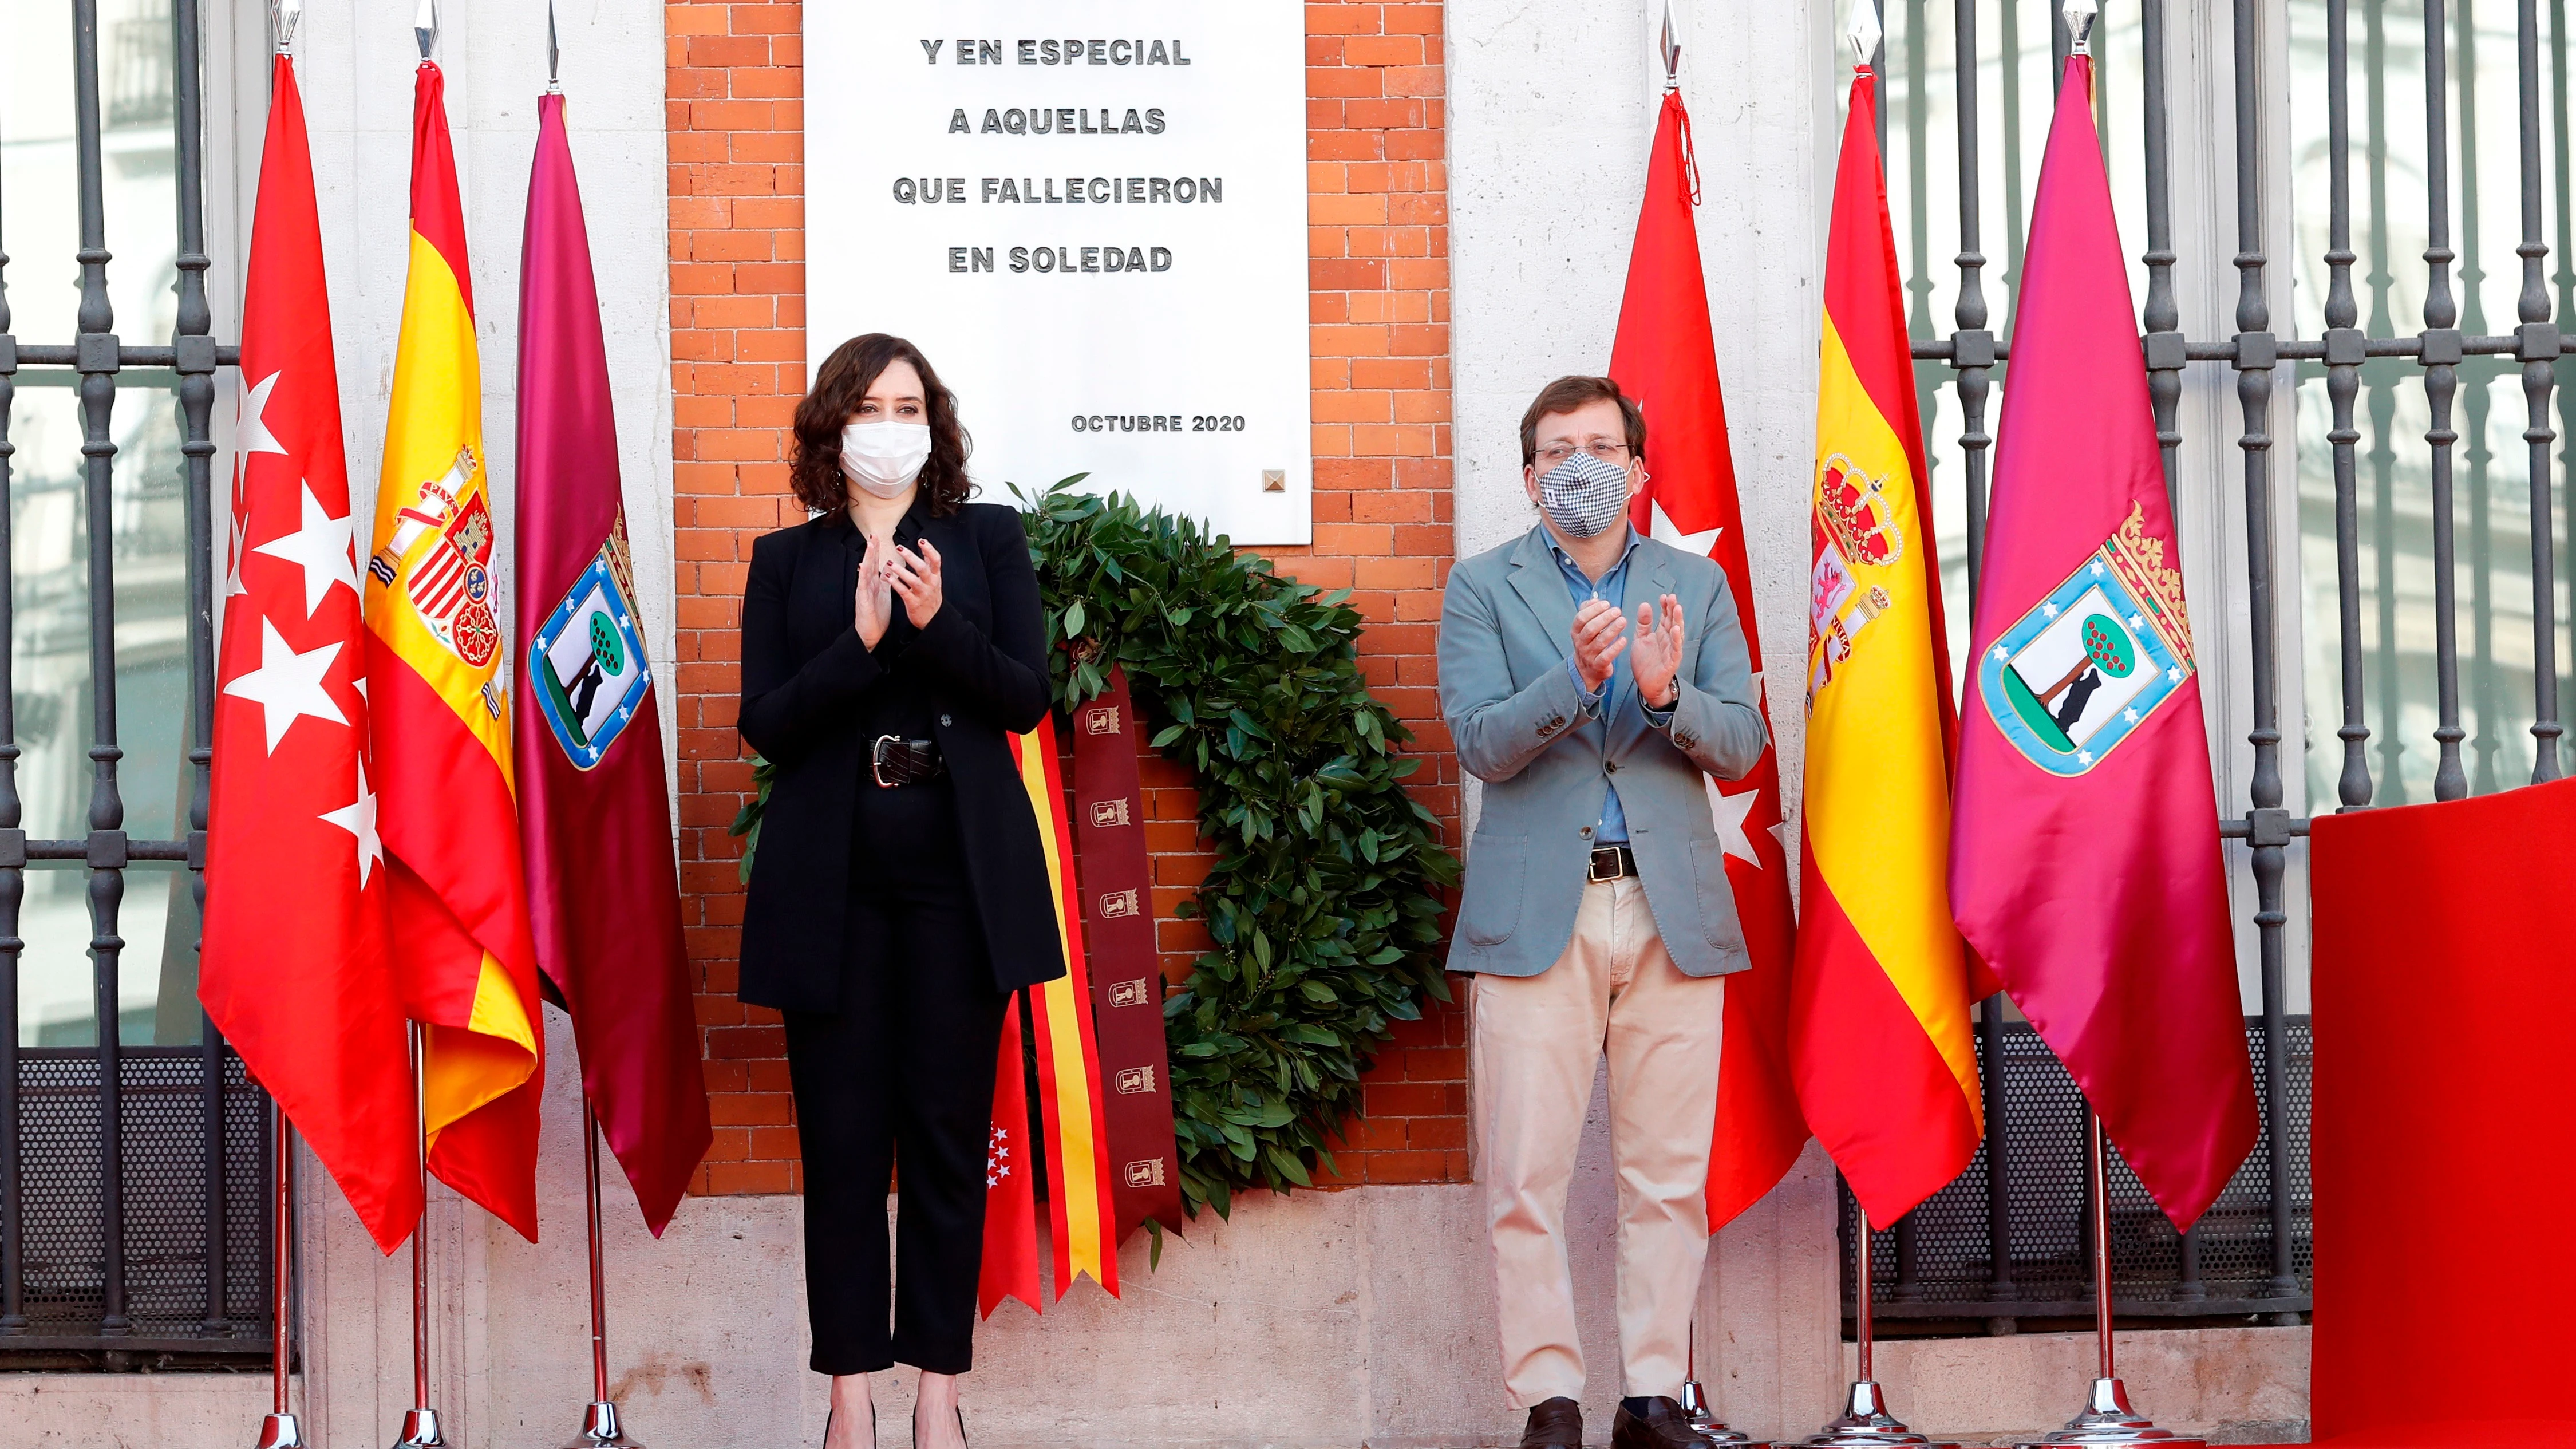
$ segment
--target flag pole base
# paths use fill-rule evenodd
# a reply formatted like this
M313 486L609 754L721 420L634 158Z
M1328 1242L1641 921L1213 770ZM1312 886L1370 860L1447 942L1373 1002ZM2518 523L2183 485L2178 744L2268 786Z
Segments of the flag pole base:
M612 1401L594 1401L586 1406L581 1431L563 1449L644 1449L640 1443L624 1436L617 1405Z
M1852 1382L1844 1414L1827 1424L1818 1434L1785 1444L1781 1449L1958 1449L1955 1445L1939 1444L1916 1432L1890 1414L1882 1384L1866 1379Z
M448 1442L444 1439L438 1412L433 1408L417 1407L405 1411L399 1436L392 1449L448 1449Z
M2123 1381L2114 1376L2092 1380L2086 1409L2064 1427L2039 1440L2017 1444L2014 1449L2057 1449L2061 1446L2098 1446L2153 1445L2160 1449L2205 1449L2205 1439L2160 1428L2131 1408Z
M1716 1446L1749 1446L1752 1442L1749 1436L1724 1424L1708 1407L1703 1386L1694 1378L1688 1378L1683 1383L1678 1403L1690 1429Z
M266 1416L256 1449L305 1449L306 1441L302 1435L297 1417L290 1413L273 1413Z

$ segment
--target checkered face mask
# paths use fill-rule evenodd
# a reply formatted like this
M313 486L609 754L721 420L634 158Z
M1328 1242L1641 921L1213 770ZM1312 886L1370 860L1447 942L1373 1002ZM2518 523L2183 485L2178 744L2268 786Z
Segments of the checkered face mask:
M1548 518L1567 534L1577 538L1592 538L1608 530L1624 513L1628 502L1630 471L1626 466L1599 458L1588 452L1576 451L1540 478L1540 503Z

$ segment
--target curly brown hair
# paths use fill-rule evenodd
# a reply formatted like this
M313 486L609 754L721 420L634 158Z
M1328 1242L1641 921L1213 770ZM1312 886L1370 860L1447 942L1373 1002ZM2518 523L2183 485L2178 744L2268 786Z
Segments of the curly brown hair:
M847 485L840 468L841 432L878 376L894 362L908 363L921 378L931 438L931 452L919 476L918 485L934 516L952 515L975 491L965 468L972 441L958 421L956 401L918 348L905 338L871 332L844 341L824 360L813 384L794 412L791 486L798 500L819 513L832 513L847 506Z

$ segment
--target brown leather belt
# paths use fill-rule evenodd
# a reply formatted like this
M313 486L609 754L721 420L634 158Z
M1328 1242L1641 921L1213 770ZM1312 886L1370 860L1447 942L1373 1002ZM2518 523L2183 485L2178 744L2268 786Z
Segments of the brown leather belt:
M1590 852L1587 867L1587 882L1598 883L1637 875L1634 857L1629 845L1615 844L1593 848Z

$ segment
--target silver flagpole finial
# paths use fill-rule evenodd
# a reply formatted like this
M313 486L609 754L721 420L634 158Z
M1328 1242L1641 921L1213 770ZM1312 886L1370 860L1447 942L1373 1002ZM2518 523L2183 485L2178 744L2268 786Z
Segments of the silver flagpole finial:
M2063 10L2069 34L2072 53L2091 57L2090 41L2098 13L2098 0L2064 0Z
M548 30L549 93L560 94L559 73L559 59L560 53L554 1L548 0L547 12Z
M1664 8L1658 47L1667 71L1667 90L1678 89L1678 66L1681 46L1675 37L1671 7L1668 2Z
M435 0L420 0L415 19L414 30L421 57L424 61L429 60L438 37Z
M273 0L270 9L275 51L285 53L290 49L302 12L302 0Z
M1884 33L1878 12L1877 0L1853 0L1846 36L1854 50L1856 66L1868 66L1877 52ZM2087 0L2075 0L2076 4Z

